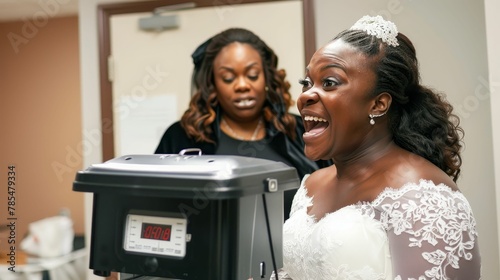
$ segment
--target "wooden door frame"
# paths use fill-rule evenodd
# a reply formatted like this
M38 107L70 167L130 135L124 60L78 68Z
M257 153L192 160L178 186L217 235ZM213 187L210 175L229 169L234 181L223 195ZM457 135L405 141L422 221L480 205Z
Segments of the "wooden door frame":
M110 22L111 16L120 14L149 12L158 7L186 3L186 0L158 0L154 1L150 1L119 3L105 4L98 5L98 9L99 59L99 68L101 112L102 150L102 157L104 162L115 157L114 144L112 85L108 76L108 58L111 54L110 33ZM305 64L306 66L316 49L316 45L314 7L314 0L302 0L303 12L304 46L305 54ZM196 8L203 7L209 7L217 5L229 5L268 2L276 2L271 0L229 0L225 1L221 0L193 0L189 2L196 3Z

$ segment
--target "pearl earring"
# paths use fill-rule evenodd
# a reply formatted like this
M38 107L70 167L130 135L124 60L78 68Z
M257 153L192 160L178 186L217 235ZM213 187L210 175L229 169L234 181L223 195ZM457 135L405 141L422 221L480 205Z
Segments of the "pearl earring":
M386 114L386 112L384 112L384 113L376 115L370 114L369 115L370 121L368 122L372 125L376 124L375 123L374 117L375 118L377 118L382 116Z

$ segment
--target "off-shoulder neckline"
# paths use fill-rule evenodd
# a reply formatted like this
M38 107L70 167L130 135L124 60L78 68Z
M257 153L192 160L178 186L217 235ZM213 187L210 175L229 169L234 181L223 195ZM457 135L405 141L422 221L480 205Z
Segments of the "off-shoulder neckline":
M445 192L451 195L458 195L462 196L463 195L460 190L455 190L443 183L437 184L437 185L431 180L424 179L420 179L418 183L412 182L408 182L399 188L385 187L377 196L373 201L367 202L371 205L375 206L380 204L385 198L389 197L393 199L399 198L405 194L409 191L414 190L433 190L437 192Z
M313 196L309 196L305 181L310 174L306 174L303 179L303 185L300 187L304 189L304 194L305 198L309 201L309 205L305 207L305 213L308 217L312 219L314 223L318 223L325 218L330 215L344 209L351 207L367 205L373 207L379 206L386 198L396 199L403 196L410 191L415 190L433 190L437 192L444 192L449 194L452 196L458 196L463 197L463 193L459 190L455 190L443 183L437 185L431 180L424 179L420 179L418 183L412 182L407 182L402 186L398 188L390 187L386 187L378 194L374 200L370 201L359 201L355 203L347 205L332 212L326 213L322 218L318 220L315 216L308 213L307 209L313 202Z

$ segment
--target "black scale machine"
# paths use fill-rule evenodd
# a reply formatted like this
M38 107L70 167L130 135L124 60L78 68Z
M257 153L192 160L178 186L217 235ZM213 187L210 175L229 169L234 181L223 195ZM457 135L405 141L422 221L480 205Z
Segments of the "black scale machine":
M240 156L192 155L182 153L163 155L134 155L119 157L100 164L92 165L85 170L77 173L73 186L73 191L93 193L93 207L90 254L90 267L96 276L109 276L111 272L119 272L122 279L163 279L230 280L269 279L273 270L282 267L283 191L298 188L300 182L296 170L280 162Z

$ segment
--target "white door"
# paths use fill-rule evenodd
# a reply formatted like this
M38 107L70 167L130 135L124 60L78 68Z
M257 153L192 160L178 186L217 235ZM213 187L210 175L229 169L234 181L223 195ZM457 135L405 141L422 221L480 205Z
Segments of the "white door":
M114 142L115 156L130 154L149 154L153 153L163 133L168 126L179 119L188 106L191 94L191 78L193 66L191 55L198 45L222 30L232 27L242 27L251 30L264 40L279 56L279 67L287 70L287 77L292 86L291 92L295 100L301 90L297 82L304 73L304 45L302 1L295 0L261 3L199 8L169 12L178 15L179 27L159 32L141 30L138 23L140 18L149 17L152 13L142 13L115 15L111 17L110 24L111 42L110 77L112 81L114 122ZM294 106L292 112L297 113Z

